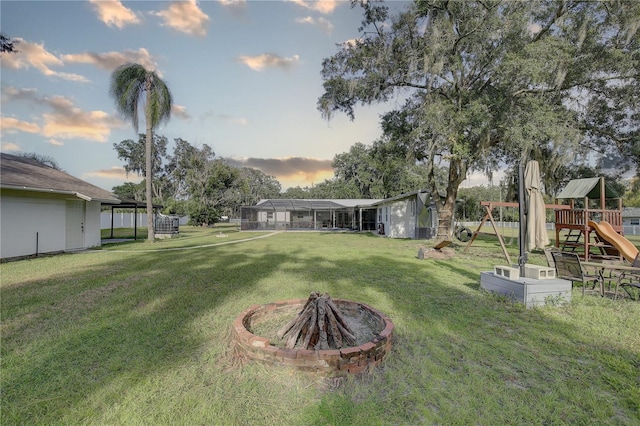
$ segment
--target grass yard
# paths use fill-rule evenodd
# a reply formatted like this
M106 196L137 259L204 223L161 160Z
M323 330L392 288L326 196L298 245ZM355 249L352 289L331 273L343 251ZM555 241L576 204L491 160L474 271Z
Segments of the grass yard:
M230 227L181 229L181 237L154 243L110 244L99 250L1 264L1 424L192 425L202 424L225 425L609 424L640 425L640 303L581 294L576 288L569 306L529 309L479 290L479 273L504 263L496 238L479 238L465 254L463 245L455 246L455 255L451 260L417 259L418 241L380 238L371 234L294 232L277 234L241 233ZM325 379L292 370L237 360L230 347L230 324L241 311L254 304L307 296L313 291L327 292L333 297L359 301L377 308L395 321L394 346L386 361L374 371L341 379ZM543 254L533 253L529 262L545 264ZM509 246L511 257L517 260L517 243Z

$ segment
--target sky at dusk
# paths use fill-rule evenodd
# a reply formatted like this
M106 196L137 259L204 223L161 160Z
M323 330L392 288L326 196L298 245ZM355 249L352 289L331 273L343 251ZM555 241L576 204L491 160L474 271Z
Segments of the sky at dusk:
M276 178L284 189L294 186L311 186L333 177L331 162L335 155L346 152L357 142L369 145L380 136L379 115L402 105L401 95L386 105L358 106L354 122L343 114L336 114L328 123L316 108L317 99L323 92L321 74L322 60L336 54L338 46L357 37L362 15L360 7L352 8L349 1L255 0L161 1L2 1L0 5L1 31L15 41L18 54L4 53L0 56L1 106L1 150L6 153L33 152L53 158L65 172L108 190L127 181L140 182L140 177L125 174L122 161L118 159L112 144L137 137L132 125L117 114L108 92L111 72L122 63L135 62L155 71L164 79L172 93L174 104L171 119L155 131L170 141L168 152L173 153L173 139L181 138L196 146L209 145L217 155L234 165L252 167ZM394 1L388 4L393 8L404 8L406 2ZM144 132L143 119L139 129Z

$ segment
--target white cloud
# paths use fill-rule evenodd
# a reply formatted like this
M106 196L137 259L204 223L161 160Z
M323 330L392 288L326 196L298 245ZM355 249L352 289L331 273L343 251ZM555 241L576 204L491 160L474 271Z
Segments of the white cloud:
M341 43L346 48L351 48L355 47L357 43L361 41L361 39L357 39L353 38L355 39L349 39Z
M331 14L335 9L338 5L338 0L318 0L314 1L304 0L287 0L300 6L323 14Z
M71 100L62 96L46 97L40 97L34 89L19 90L12 87L4 87L2 93L3 102L23 101L35 106L50 110L42 114L42 124L24 122L10 117L2 117L2 131L9 130L17 130L39 134L50 139L83 139L100 142L106 142L112 128L127 126L124 122L102 111L84 111L74 105Z
M124 28L127 25L134 24L138 24L141 22L134 12L130 9L122 5L121 1L117 0L90 0L90 2L94 7L94 9L97 13L100 20L108 26L114 26L120 29Z
M62 67L64 64L62 60L46 50L44 44L32 43L20 38L14 39L19 45L19 50L16 54L3 55L1 63L2 67L16 70L34 68L40 71L43 75L73 81L84 82L88 81L85 77L77 74L66 73L55 71L51 67Z
M114 166L108 169L103 169L85 173L83 174L83 178L91 177L95 177L107 179L133 182L137 183L143 180L143 176L138 176L132 173L127 174L123 167Z
M23 88L19 89L11 86L2 86L2 102L9 102L17 100L34 101L38 101L37 93L36 89L30 88Z
M222 6L230 11L233 15L240 16L244 14L246 10L247 6L246 0L217 0Z
M111 72L119 66L128 63L137 63L149 70L157 70L157 64L155 60L145 48L141 48L137 50L127 50L120 52L109 52L103 53L87 52L76 54L67 54L60 57L65 63L88 64L94 65L98 68Z
M4 117L0 117L0 131L3 133L15 133L16 131L20 131L28 133L39 133L41 129L38 124L26 122L12 117L6 117L2 116Z
M232 165L238 167L247 167L257 169L268 175L273 176L282 184L283 188L298 186L310 186L314 184L320 183L327 179L331 179L334 175L332 165L332 160L328 160L302 157L286 157L282 158L228 158L227 161Z
M0 145L0 150L4 152L21 151L20 147L16 144L11 142L2 142Z
M72 139L77 138L90 140L100 142L106 142L113 126L120 123L103 111L83 111L79 108L75 107L70 100L61 96L56 96L51 98L44 98L45 102L53 109L53 113L47 113L43 114L44 124L42 128L42 133L45 137L52 138Z
M330 21L325 18L321 17L317 19L310 16L302 18L297 18L295 22L302 24L309 24L315 26L319 28L327 34L331 34L333 29L333 25Z
M255 71L261 71L266 68L279 68L287 70L300 62L299 56L295 55L288 58L274 54L268 53L255 56L237 56L239 61Z
M164 23L163 25L168 26L176 30L190 35L202 37L206 36L207 32L207 26L209 18L198 6L196 0L189 0L185 1L178 1L171 3L168 8L155 14L163 19Z
M171 113L172 115L185 120L191 120L191 116L187 111L185 106L184 106L173 104L171 109Z

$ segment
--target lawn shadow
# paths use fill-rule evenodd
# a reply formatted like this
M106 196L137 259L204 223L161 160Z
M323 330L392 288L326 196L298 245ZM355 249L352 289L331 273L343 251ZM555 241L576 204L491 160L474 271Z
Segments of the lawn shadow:
M282 263L291 261L285 253L265 253L249 258L243 257L237 248L223 250L211 248L178 253L172 252L136 253L124 255L101 252L63 255L56 258L27 260L33 268L47 267L46 261L63 262L73 256L93 257L97 262L87 262L82 269L74 271L64 270L45 279L25 280L18 285L6 286L2 289L3 342L3 424L19 423L28 419L35 422L59 421L86 397L108 390L106 397L114 400L155 373L169 370L192 358L204 342L190 327L195 319L217 309L236 294L249 292L264 276L276 272ZM220 318L222 327L230 326L231 318ZM30 348L27 357L18 354L26 348ZM245 308L238 306L238 313Z
M346 409L345 418L376 422L423 423L426 404L434 415L433 424L455 419L456 407L466 407L463 413L476 413L477 418L467 418L458 410L461 423L558 422L560 416L567 422L610 421L614 410L623 424L633 412L634 394L620 392L637 384L632 377L623 375L625 362L640 365L637 354L612 342L608 336L589 335L587 327L575 325L565 316L551 315L544 309L525 309L497 301L477 289L480 267L470 265L468 257L448 261L415 259L415 241L394 241L369 234L329 234L308 233L277 236L238 244L178 251L126 253L97 252L26 261L24 269L45 267L86 256L88 261L41 279L24 279L17 285L2 287L3 344L3 424L29 420L36 423L61 422L93 395L104 395L103 408L115 406L131 388L155 375L197 360L208 338L223 339L235 316L249 306L283 299L306 298L311 291L328 292L331 296L366 303L388 315L396 325L394 347L380 368L352 380L338 391L328 393L299 407L308 420L327 423L327 413ZM265 413L283 411L276 405L263 403L270 396L258 393L243 395L222 387L220 398L240 407L260 406ZM607 394L610 410L595 409L603 401L580 398L585 394ZM193 323L204 316L211 317L210 328L194 330ZM553 412L546 411L550 386L556 399ZM269 378L259 376L246 379L260 384ZM357 387L371 379L376 386ZM213 362L226 362L220 353ZM479 395L475 389L492 390ZM505 397L514 401L503 405Z

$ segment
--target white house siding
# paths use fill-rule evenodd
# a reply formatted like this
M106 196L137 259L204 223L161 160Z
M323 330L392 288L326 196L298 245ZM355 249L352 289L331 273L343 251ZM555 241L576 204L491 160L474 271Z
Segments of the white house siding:
M3 190L1 194L0 211L0 258L7 258L64 251L66 247L67 197L58 195L33 192L26 192ZM85 206L83 248L100 245L100 202L83 202Z
M32 196L6 195L3 190L0 209L1 230L0 257L5 258L60 251L65 250L66 208L66 202L64 198L46 198L39 194Z
M101 246L101 222L100 218L101 208L101 203L96 201L86 202L85 221L85 248Z
M396 201L389 206L390 210L390 219L388 235L392 238L414 238L416 225L415 210L415 202L413 198ZM413 208L410 207L413 203Z

